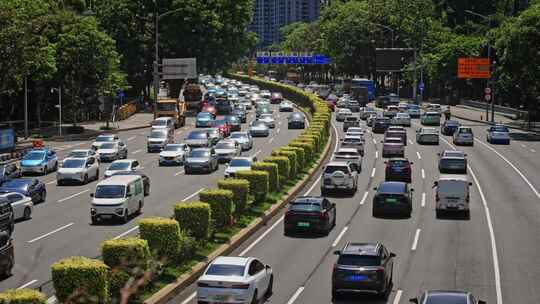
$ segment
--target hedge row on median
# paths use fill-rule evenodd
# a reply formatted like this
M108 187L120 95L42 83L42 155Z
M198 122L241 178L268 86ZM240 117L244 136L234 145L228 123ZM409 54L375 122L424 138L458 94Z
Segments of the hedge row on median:
M188 235L202 241L207 239L212 228L212 212L210 204L203 202L197 201L195 202L185 202L179 203L174 206L174 217L183 231Z
M42 293L36 290L30 289L8 289L0 294L0 304L46 304L47 300L46 296Z
M233 201L234 195L233 191L229 190L221 189L205 189L199 193L199 200L206 203L210 204L211 213L212 227L215 231L228 226L231 224L234 210L234 206Z

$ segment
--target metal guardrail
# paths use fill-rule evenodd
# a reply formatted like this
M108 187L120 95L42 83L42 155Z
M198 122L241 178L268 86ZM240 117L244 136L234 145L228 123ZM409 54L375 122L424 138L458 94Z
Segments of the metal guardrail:
M514 120L515 119L526 119L528 116L528 112L515 109L498 105L494 105L494 109L496 113L497 112L512 115ZM472 107L480 109L486 109L487 104L485 102L470 100L461 99L459 104ZM491 105L489 105L490 109L491 111Z

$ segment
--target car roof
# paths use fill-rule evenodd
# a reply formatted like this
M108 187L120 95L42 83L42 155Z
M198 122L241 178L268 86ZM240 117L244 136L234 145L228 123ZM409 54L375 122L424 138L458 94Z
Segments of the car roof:
M328 162L326 166L348 166L349 163L345 161L330 161L332 162Z
M124 162L128 163L128 162L130 163L136 161L135 159L124 159L120 160L116 160L111 163L111 164L114 163L124 163Z
M335 152L342 152L351 153L355 153L355 154L359 153L357 149L355 148L340 148Z
M141 178L140 175L112 175L112 176L105 179L98 183L98 187L100 185L115 185L129 183L135 181L140 178Z
M344 141L346 139L360 139L361 141L362 137L361 136L355 135L346 134L344 137Z
M212 264L219 264L232 265L245 266L249 263L252 258L246 257L235 257L223 256L219 256L213 260Z
M353 242L349 242L351 243L347 243L341 252L344 254L350 254L363 255L376 256L378 255L378 251L381 245L378 243L371 243Z
M71 152L88 152L93 150L90 149L75 149L71 150Z
M380 182L378 189L377 187L377 192L382 193L404 193L406 190L406 186L407 184L403 182Z
M85 156L87 157L67 157L63 159L63 163L64 162L68 160L76 160L78 161L87 160L91 158L90 156Z

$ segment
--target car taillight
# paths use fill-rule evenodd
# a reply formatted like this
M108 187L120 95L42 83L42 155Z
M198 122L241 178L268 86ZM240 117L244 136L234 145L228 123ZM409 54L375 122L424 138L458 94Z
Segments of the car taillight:
M201 282L198 282L197 285L199 287L210 287L210 284Z
M234 284L230 286L232 287L230 288L235 289L248 289L250 286L250 284Z
M324 212L319 213L319 218L322 220L327 220L328 218L328 213L326 211L322 211Z
M333 272L335 272L337 268L337 263L334 263L333 266Z

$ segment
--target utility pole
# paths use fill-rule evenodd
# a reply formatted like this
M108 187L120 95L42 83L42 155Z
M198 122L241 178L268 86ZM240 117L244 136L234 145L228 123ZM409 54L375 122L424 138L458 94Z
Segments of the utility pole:
M26 140L29 136L28 123L28 92L27 81L27 77L25 74L24 81L24 130L25 138Z
M56 91L58 94L58 104L54 106L57 107L59 110L59 124L58 126L59 136L62 136L62 90L60 85L58 88L52 88L50 89L51 93L54 93Z
M414 53L413 70L414 70L413 77L413 98L416 104L418 104L417 91L417 61L416 48L414 49Z

